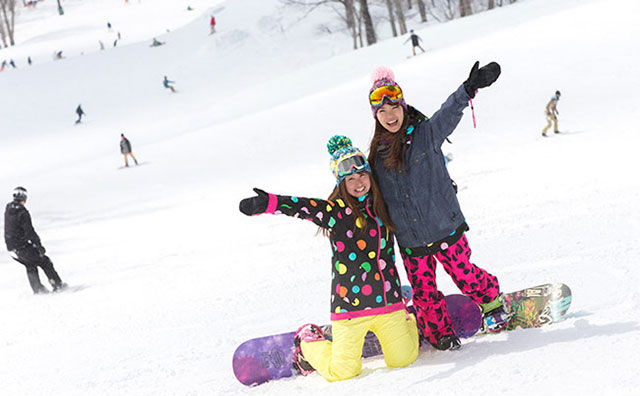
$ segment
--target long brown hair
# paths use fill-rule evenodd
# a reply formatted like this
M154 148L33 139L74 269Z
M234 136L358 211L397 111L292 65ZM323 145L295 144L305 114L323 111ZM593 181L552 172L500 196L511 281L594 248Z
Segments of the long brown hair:
M391 232L395 231L395 227L392 222L386 208L382 195L372 174L365 171L369 175L370 181L370 189L369 194L372 207L372 214L379 219L386 228ZM364 214L359 208L358 199L349 194L346 188L346 178L332 191L328 198L329 201L334 201L338 199L342 199L360 222L366 222ZM330 232L326 229L321 229L322 235L329 236ZM364 233L364 227L359 230ZM355 229L355 221L354 223L354 231Z
M399 171L403 170L404 160L404 153L406 149L405 139L408 122L408 116L407 112L403 110L404 114L404 119L403 124L398 132L392 133L385 129L376 118L375 124L374 135L370 144L368 160L372 167L375 167L376 162L381 156L384 161L384 167L388 169L393 169ZM387 146L385 152L382 156L380 152L383 145Z

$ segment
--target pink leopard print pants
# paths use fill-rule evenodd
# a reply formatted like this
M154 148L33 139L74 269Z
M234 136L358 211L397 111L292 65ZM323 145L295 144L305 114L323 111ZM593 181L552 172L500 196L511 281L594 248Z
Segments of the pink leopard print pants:
M433 345L443 336L455 334L443 294L437 289L436 278L436 260L440 262L462 293L470 297L479 304L493 301L499 294L500 290L497 278L489 273L470 262L471 252L465 234L460 240L446 250L433 255L421 256L410 256L402 252L403 262L413 290L413 303L417 312L417 321L424 337Z

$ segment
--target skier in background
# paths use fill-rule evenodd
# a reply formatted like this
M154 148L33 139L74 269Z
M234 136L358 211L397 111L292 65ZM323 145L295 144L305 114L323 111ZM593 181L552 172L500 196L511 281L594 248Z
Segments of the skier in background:
M151 43L150 47L155 47L160 46L165 44L165 42L161 42L155 38L152 39L152 45Z
M424 338L438 350L454 350L461 346L446 306L446 302L436 283L436 265L439 261L462 293L470 297L482 308L484 330L499 330L507 323L508 317L500 298L500 287L497 277L470 262L471 251L465 234L469 229L461 209L443 158L441 145L456 128L470 99L474 97L478 89L491 85L500 76L500 67L495 61L481 68L477 61L473 66L468 77L430 119L405 102L401 88L394 80L394 73L386 67L376 68L372 75L373 84L369 92L369 99L375 127L368 158L385 201L392 221L396 228L396 235L407 274L413 287L413 301Z
M410 30L410 37L403 43L405 44L409 41L413 42L412 43L412 48L413 56L417 55L416 54L416 47L420 49L424 54L425 50L420 46L420 41L423 41L422 40L418 35L414 33L414 30Z
M211 16L210 23L210 34L216 33L215 32L215 27L216 23L215 18L214 16Z
M83 115L85 114L80 104L79 104L76 109L76 113L78 116L78 118L75 123L78 124L80 123Z
M167 76L164 76L163 82L163 86L166 88L170 89L171 91L175 93L176 92L173 86L169 84L173 84L176 82L168 80Z
M264 214L281 214L313 222L329 238L332 248L331 316L332 330L332 341L326 339L322 329L314 324L303 325L296 333L293 367L306 376L315 370L328 381L346 380L361 374L363 345L368 329L375 333L384 352L385 363L390 368L407 366L417 359L419 343L415 317L408 313L401 292L401 285L394 259L394 237L390 220L365 155L351 144L351 140L344 136L334 136L326 143L331 159L331 169L336 179L335 187L327 200L269 194L254 187L257 196L240 201L240 211L249 216Z
M120 149L124 157L125 167L128 167L128 156L130 156L134 161L137 166L138 164L137 160L135 157L132 152L132 147L130 141L123 135L125 134L121 134Z
M557 115L559 115L557 108L557 104L559 100L561 95L560 91L556 91L555 93L547 104L545 110L547 122L547 125L543 128L542 133L542 137L547 137L546 133L553 123L554 131L556 134L560 133L558 129L558 122Z
M30 56L29 55L27 61L29 66L33 65L32 64L32 60Z
M38 267L42 268L55 292L66 288L67 284L62 281L49 257L45 255L46 251L32 225L30 214L25 205L27 198L27 190L22 187L16 187L13 192L13 200L6 205L5 216L4 234L6 246L12 258L25 266L29 283L34 294L46 293L50 291L40 282Z

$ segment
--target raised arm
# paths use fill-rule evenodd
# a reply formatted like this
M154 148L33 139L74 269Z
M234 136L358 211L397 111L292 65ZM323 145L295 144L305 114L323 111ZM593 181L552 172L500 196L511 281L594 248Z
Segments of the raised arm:
M468 78L454 93L448 97L441 107L430 119L430 124L433 129L433 136L437 144L441 145L447 137L454 131L463 115L463 111L466 107L470 98L474 98L478 89L489 86L496 81L502 71L498 63L492 62L479 69L479 62L475 62L472 68Z

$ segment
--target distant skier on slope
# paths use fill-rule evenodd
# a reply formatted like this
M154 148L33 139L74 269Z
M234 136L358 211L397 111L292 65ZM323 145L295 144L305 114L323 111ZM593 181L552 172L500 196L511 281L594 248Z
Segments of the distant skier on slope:
M165 42L162 42L158 40L155 38L153 38L150 47L155 47L160 46L165 44Z
M416 54L416 47L419 48L424 54L425 50L420 46L420 41L423 41L422 40L418 35L414 33L414 30L410 30L410 37L403 43L405 44L410 41L412 42L412 52L414 57Z
M214 34L215 33L215 29L216 21L214 16L211 16L210 23L210 34Z
M5 214L5 223L4 234L6 246L12 258L25 266L26 268L28 280L34 294L48 293L48 289L45 288L40 281L38 271L38 267L42 268L55 292L66 288L67 284L63 282L54 267L52 262L49 257L45 255L46 250L42 245L40 238L34 230L29 212L24 205L27 199L27 190L22 187L16 187L13 192L13 200L6 205Z
M128 159L129 155L134 161L136 166L137 164L138 166L138 162L132 152L132 147L130 141L123 135L125 134L121 134L120 148L122 155L123 153L125 163L125 167L128 167Z
M167 77L168 76L164 76L163 82L163 86L166 88L170 89L171 91L175 93L176 91L172 85L169 85L175 83L174 81L170 81Z
M75 123L78 124L81 122L82 118L83 115L85 114L80 104L79 104L76 109L76 113L78 116L78 118Z
M546 117L547 121L547 125L543 128L542 133L542 137L547 137L546 133L553 123L554 131L556 134L560 133L558 129L558 120L557 115L559 115L557 108L557 104L559 100L561 95L560 91L556 91L555 93L547 104L545 110Z

